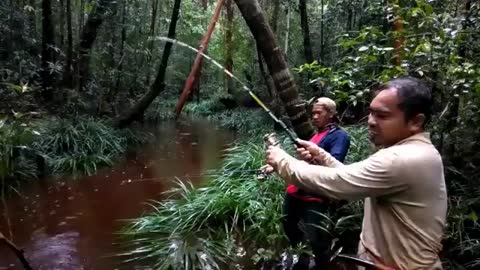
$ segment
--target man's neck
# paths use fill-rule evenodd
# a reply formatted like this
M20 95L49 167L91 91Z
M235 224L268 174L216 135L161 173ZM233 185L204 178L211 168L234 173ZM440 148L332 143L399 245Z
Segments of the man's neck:
M323 132L330 129L333 125L333 123L330 123L322 127L320 127L318 128L318 132Z

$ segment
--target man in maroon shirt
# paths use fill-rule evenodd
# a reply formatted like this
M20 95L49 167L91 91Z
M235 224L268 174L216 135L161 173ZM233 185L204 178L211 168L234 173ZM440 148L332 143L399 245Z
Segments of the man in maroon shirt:
M303 242L305 235L310 244L315 257L315 264L316 269L321 269L327 265L329 261L328 253L330 245L330 239L326 233L312 224L320 225L321 216L317 212L326 214L331 202L326 198L303 190L293 185L289 184L287 188L284 203L284 215L283 224L285 232L292 246L296 246ZM350 146L350 139L348 133L337 125L338 120L336 114L336 105L334 101L328 98L323 97L315 100L313 104L312 113L312 122L318 128L318 132L310 140L327 151L338 160L343 162ZM310 259L308 255L302 254L293 268L295 270L308 269ZM305 233L298 227L301 220L305 225Z

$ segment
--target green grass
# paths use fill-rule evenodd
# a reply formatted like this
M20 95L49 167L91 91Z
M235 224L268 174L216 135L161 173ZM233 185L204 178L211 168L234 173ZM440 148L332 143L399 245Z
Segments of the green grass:
M171 197L164 201L151 203L154 211L140 218L133 220L123 233L130 238L136 248L126 254L136 259L146 258L153 256L156 260L156 269L167 269L171 266L175 269L187 269L182 267L188 263L202 269L220 269L222 263L237 261L241 259L237 251L244 247L250 253L255 253L257 248L280 249L284 244L285 239L280 224L281 213L280 209L285 185L280 179L274 178L264 181L257 181L256 176L256 171L264 162L264 149L256 143L250 142L234 144L226 155L223 165L219 170L210 172L208 184L202 187L196 188L187 183L178 182L178 187L169 191ZM206 259L201 262L200 258ZM250 245L254 246L253 250Z
M146 132L142 132L131 129L116 129L108 122L91 118L78 118L76 119L47 119L35 121L28 123L21 119L5 120L0 120L0 178L11 184L18 183L18 180L35 178L39 172L39 157L43 158L46 166L46 173L53 173L94 174L100 166L109 166L119 159L129 145L143 143L151 140L152 136Z
M53 173L83 173L89 175L94 174L99 166L110 166L115 162L126 149L128 145L143 142L148 139L146 133L135 132L127 129L123 130L116 129L108 122L91 118L80 118L76 119L62 119L43 121L39 125L42 135L40 139L33 144L46 160L49 168L51 168Z
M35 155L35 150L32 146L33 141L40 135L35 129L19 121L7 121L7 119L2 119L0 122L0 176L2 192L8 189L14 189L18 184L21 179L35 178L37 172L37 168L31 157Z

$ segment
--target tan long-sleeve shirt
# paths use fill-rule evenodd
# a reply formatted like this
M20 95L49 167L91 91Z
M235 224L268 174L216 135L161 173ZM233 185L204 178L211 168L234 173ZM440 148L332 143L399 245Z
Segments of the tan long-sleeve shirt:
M441 242L446 222L447 202L447 193L445 184L443 163L440 155L431 142L428 133L421 133L410 137L392 146L378 151L364 161L348 165L344 165L327 154L325 166L312 165L294 158L284 152L276 157L277 171L288 182L314 192L338 199L354 200L365 199L364 214L359 252L362 257L379 258L386 265L404 270L425 269L442 269L438 254L442 247Z

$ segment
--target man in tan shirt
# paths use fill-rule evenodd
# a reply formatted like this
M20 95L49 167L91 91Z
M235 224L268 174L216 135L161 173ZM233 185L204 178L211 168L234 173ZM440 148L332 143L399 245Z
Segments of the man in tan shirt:
M441 156L432 144L424 127L430 116L431 96L430 90L419 80L408 77L393 80L381 87L370 105L370 113L368 123L370 140L381 149L365 160L349 165L342 164L316 145L306 141L298 140L304 147L296 150L301 160L294 158L278 147L271 146L267 151L267 163L273 167L278 174L288 182L308 190L337 199L355 200L364 199L364 215L358 253L360 257L379 262L396 269L408 270L421 269L442 269L438 254L442 247L441 243L446 222L447 202L447 194L444 177L444 170ZM322 166L310 164L304 161L313 159Z

